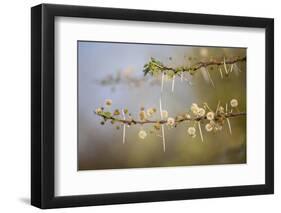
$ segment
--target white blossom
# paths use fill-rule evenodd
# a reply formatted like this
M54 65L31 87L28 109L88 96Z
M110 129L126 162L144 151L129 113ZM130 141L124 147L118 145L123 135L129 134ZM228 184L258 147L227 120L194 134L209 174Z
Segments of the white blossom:
M206 124L205 128L207 132L211 132L213 130L213 126L209 123L207 124Z
M139 138L144 139L146 138L147 134L144 130L140 130L138 134Z
M101 108L97 108L95 111L96 114L100 114L102 111L102 109Z
M146 113L148 117L152 116L154 112L154 109L153 108L149 108L149 110L148 108Z
M238 101L236 99L232 99L230 102L230 105L235 108L236 107L238 106Z
M191 106L191 108L190 108L193 114L198 115L199 108L197 104L195 103L194 102Z
M167 125L169 126L173 126L175 123L175 119L171 117L170 116L167 120Z
M214 112L208 112L207 115L206 115L208 120L213 120L215 116Z
M199 108L198 113L199 116L202 117L205 115L205 109L201 108Z
M224 113L224 107L220 106L218 110L220 113Z
M196 131L195 127L189 127L187 131L190 136L195 137L196 135Z

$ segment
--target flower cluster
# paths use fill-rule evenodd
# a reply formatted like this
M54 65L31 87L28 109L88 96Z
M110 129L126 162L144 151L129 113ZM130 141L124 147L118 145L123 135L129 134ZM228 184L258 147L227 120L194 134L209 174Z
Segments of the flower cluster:
M241 114L245 115L245 113L239 113L238 104L238 100L236 99L232 99L229 103L230 107L228 109L228 105L226 102L225 107L220 104L220 102L219 102L215 111L210 108L207 103L204 103L204 105L201 109L196 103L191 104L190 110L197 119L198 127L202 141L203 141L203 137L201 129L201 121L205 126L206 133L207 132L214 132L221 131L226 120L227 122L230 134L232 134L231 126L229 118L234 117L237 115ZM196 133L195 124L192 125L194 126L189 127L187 131L188 131L188 135L192 137L196 137ZM236 110L236 112L233 111Z
M204 108L197 107L199 106L195 103L193 103L190 108L192 113L196 116L201 117L203 117L204 116L206 112Z
M139 117L141 121L145 121L149 118L153 117L157 111L157 109L153 107L149 108L148 108L146 111L144 107L141 107L139 114Z

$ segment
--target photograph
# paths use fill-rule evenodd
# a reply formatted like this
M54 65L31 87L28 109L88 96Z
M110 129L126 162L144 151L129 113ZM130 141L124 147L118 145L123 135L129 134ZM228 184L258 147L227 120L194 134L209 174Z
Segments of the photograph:
M247 87L246 83L247 69L247 47L206 46L167 44L133 43L115 42L90 41L78 40L77 45L77 80L78 88L77 92L78 136L77 140L78 154L77 171L94 170L188 166L199 166L231 164L247 164L246 95Z

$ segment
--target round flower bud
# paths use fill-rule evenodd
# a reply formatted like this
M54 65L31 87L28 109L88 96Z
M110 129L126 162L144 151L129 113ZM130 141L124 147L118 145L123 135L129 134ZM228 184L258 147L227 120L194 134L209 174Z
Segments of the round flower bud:
M197 104L195 103L194 102L191 106L191 108L190 108L193 114L197 115L199 110L199 108Z
M205 109L201 108L199 108L198 113L199 116L202 117L205 115Z
M154 126L155 131L156 130L160 130L161 126L161 124L160 123L156 123Z
M116 109L113 114L114 115L120 115L120 111L117 109Z
M187 112L185 115L186 119L190 119L191 117Z
M173 126L175 123L175 119L171 117L170 116L167 120L167 125L169 126Z
M111 106L112 104L112 100L110 99L106 99L105 102L106 107L107 106Z
M128 109L124 109L123 112L126 114L128 114Z
M220 113L224 113L224 107L220 106L218 110Z
M196 129L193 127L189 127L187 131L190 136L195 137L196 135Z
M96 114L100 114L102 111L102 109L101 108L97 108L95 111Z
M140 130L138 134L139 138L144 139L146 138L147 134L144 130Z
M198 108L198 105L196 103L192 103L191 108L192 111L192 108Z
M238 101L236 99L232 99L230 102L231 107L235 107L234 108L238 106Z
M147 108L147 115L148 117L152 116L154 112L153 108L149 108L148 110Z
M213 130L213 126L209 123L207 124L206 124L205 128L207 132L211 132Z
M207 115L206 115L208 120L213 120L215 116L214 112L208 112Z
M142 112L141 110L139 114L140 120L144 121L145 119L146 121L146 113L143 109Z

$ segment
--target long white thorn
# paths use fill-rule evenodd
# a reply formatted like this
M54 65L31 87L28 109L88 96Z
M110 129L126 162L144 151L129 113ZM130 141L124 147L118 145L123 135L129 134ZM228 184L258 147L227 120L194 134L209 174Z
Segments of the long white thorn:
M233 68L233 64L231 64L230 73L232 72Z
M161 99L163 98L160 98L159 102L160 116L162 120L162 100Z
M162 123L161 127L162 131L162 137L163 149L164 153L166 148L165 145L165 135L164 130L164 126Z
M161 127L162 135L163 150L165 153L165 135L164 130L164 126L162 123ZM162 101L160 96L159 105L160 113L161 121L163 119L162 108Z
M227 120L227 121L229 129L230 134L232 134L232 131L230 121L228 117Z
M203 143L203 134L202 133L200 121L198 121L198 127L200 134L200 136Z
M161 93L162 95L164 84L164 72L162 72L161 85Z
M211 112L213 112L213 111L206 102L205 104L204 102L204 107L205 105L207 109Z
M223 79L223 74L221 68L219 66L220 76L221 74L221 79Z
M238 70L238 72L242 72L238 65L235 63L234 65Z
M210 81L213 87L215 88L215 86L210 74L207 68L206 69L207 73Z
M173 76L172 85L172 92L174 92L175 80L175 75Z
M124 124L123 127L123 144L125 144L126 132L126 124ZM125 116L124 110L122 108L122 113L124 121L126 119Z
M216 115L220 106L220 102L219 100L217 106L216 111Z
M224 67L226 74L228 74L227 65L226 67L225 56L224 59Z
M208 75L206 67L202 67L201 69L200 67L200 71L204 80L206 81L204 82L210 83L210 79Z

